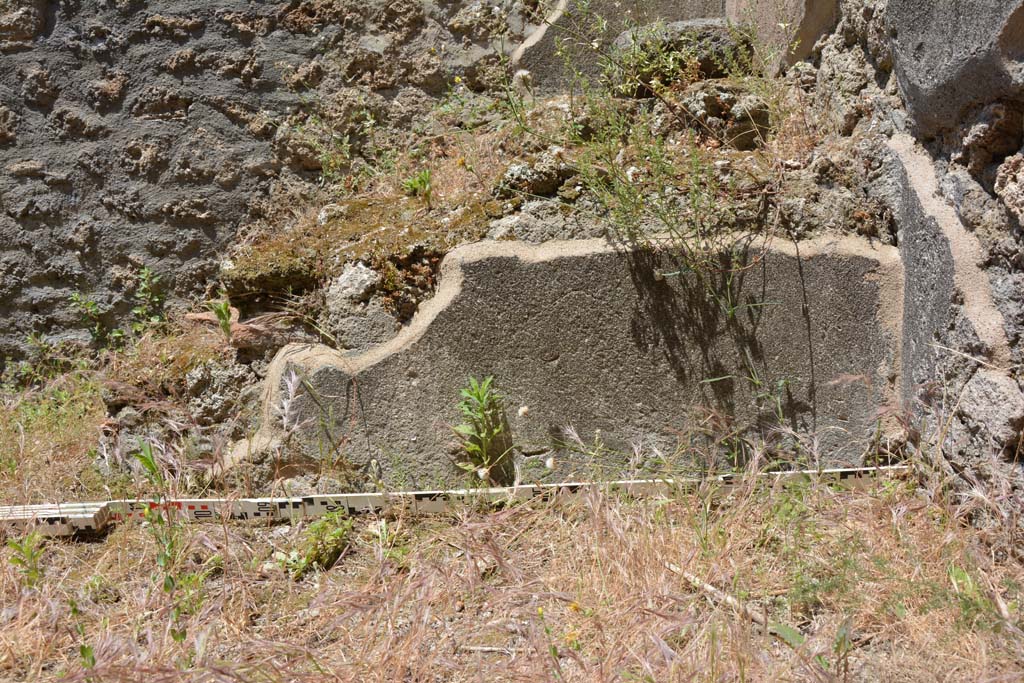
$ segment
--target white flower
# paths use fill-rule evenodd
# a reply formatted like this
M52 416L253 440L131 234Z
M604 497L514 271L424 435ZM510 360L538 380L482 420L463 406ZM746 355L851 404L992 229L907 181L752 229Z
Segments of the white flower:
M529 411L529 406L523 405L518 410L518 416L520 417L524 417L528 415Z
M556 464L554 456L550 456L544 460L545 467L549 470L553 470Z

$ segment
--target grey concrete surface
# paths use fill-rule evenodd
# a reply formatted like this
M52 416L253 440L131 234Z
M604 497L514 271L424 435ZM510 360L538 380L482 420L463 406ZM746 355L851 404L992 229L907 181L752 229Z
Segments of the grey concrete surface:
M895 72L904 101L919 138L929 138L958 124L967 111L999 100L1020 99L1024 82L1024 5L1019 0L995 1L933 0L889 0L886 14L895 53Z
M744 306L731 318L687 277L657 278L658 269L674 269L673 264L644 252L623 251L602 240L545 243L485 242L457 249L445 259L440 289L396 339L369 352L351 357L322 346L294 345L282 349L268 372L262 432L236 451L239 458L270 450L281 460L343 456L358 468L377 461L385 481L396 486L431 486L460 480L450 458L458 392L468 377L492 375L504 396L514 443L525 453L557 453L556 479L600 465L619 475L651 457L655 447L668 457L689 437L699 441L699 421L711 414L735 416L737 426L768 432L777 426L774 399L756 398L758 393L777 395L785 426L818 436L827 464L855 464L876 424L877 409L891 401L898 362L901 269L895 249L849 237L792 244L777 241L766 251L750 244L751 267L734 282L734 301ZM569 425L589 444L599 438L606 448L594 463L561 447ZM690 453L681 460L692 466L703 466ZM631 456L633 444L643 443L641 456ZM303 426L286 433L282 423ZM751 381L751 366L762 386Z

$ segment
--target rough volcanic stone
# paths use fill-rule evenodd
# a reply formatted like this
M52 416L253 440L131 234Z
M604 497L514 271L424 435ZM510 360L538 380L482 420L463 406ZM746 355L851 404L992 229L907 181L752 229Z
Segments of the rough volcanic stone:
M1024 82L1024 4L1019 0L995 2L952 0L889 0L886 11L886 19L893 37L895 72L904 101L917 135L922 138L930 138L959 124L969 109L982 107L995 101L1020 99Z

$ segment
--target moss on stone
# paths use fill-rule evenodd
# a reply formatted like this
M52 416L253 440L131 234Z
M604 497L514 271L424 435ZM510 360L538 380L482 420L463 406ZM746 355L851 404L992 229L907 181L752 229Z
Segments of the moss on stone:
M361 260L380 267L387 263L399 266L405 257L415 252L445 253L460 244L481 239L486 233L489 210L486 202L478 201L449 210L429 210L416 198L401 196L352 199L343 203L335 216L321 222L311 215L281 232L266 235L236 256L231 267L222 272L223 283L230 295L251 292L278 291L298 292L312 288L340 274L346 262Z

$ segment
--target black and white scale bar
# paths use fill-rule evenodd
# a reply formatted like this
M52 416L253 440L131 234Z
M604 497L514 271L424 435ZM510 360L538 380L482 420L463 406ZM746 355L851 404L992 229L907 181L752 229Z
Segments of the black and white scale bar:
M571 482L509 487L409 492L348 493L279 498L204 499L138 500L10 506L0 506L0 529L20 532L33 528L44 535L67 536L82 532L99 532L119 521L145 518L147 510L155 509L186 521L249 520L288 520L320 517L335 511L350 515L379 511L390 506L403 507L417 513L439 513L469 502L495 503L572 495L591 490L618 492L637 496L663 494L675 491L691 491L717 482L721 492L747 481L747 474L739 473L706 478L633 480L602 482ZM899 475L910 471L907 465L759 473L756 479L766 482L790 481L805 478L840 484L849 489L863 488L879 475Z

